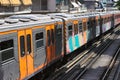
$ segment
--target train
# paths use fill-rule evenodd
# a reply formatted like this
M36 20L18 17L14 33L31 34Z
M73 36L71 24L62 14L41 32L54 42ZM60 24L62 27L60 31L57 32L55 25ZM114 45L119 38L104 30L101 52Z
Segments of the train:
M99 12L79 13L72 13L74 14L66 13L52 13L44 15L42 14L27 14L13 15L0 20L0 80L27 80L48 67L48 66L52 66L52 64L61 59L65 56L70 54L77 49L85 45L90 41L100 36L111 29L115 28L120 22L120 11L108 11L106 12Z

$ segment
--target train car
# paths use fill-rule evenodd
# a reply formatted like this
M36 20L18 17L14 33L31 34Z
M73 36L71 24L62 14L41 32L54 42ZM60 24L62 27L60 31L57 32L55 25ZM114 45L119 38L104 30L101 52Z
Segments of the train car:
M1 80L20 80L27 79L36 74L49 65L55 61L62 56L63 56L63 23L61 19L51 19L48 17L46 18L41 16L41 15L38 17L29 16L25 15L20 16L16 15L16 17L14 16L11 17L1 21L0 26L0 76ZM25 16L27 17L22 17Z
M100 17L98 13L93 13L95 14L91 13L86 13L88 14L85 13L83 14L76 14L73 16L79 16L81 18L86 19L84 25L84 26L82 24L82 28L83 27L87 26L86 27L86 34L87 32L86 36L87 34L86 41L87 42L88 42L95 38L96 37L100 35ZM84 20L83 19L83 21L84 21ZM85 43L84 42L84 44L85 44Z
M118 25L120 22L120 11L115 11L114 14L114 26Z
M87 43L87 31L88 25L87 27L88 16L87 16L84 14L74 14L75 17L79 17L79 23L78 27L79 33L78 32L79 35L80 47Z
M112 14L110 13L102 12L104 13L100 13L101 20L101 24L102 32L103 33L111 29L112 27Z
M64 31L65 37L65 45L66 43L65 50L66 50L65 53L68 54L79 48L81 46L85 44L86 42L87 44L87 37L86 39L87 34L86 29L87 31L86 19L88 19L84 17L84 19L81 15L81 17L77 16L72 15L74 14L69 14L61 13L63 14L59 13L54 13L56 14L47 14L50 16L54 16L55 18L59 18L63 19L64 23L64 25L65 33Z
M87 24L88 24L87 34L88 32L87 37L88 40L86 41L88 42L94 39L98 36L100 35L100 26L99 21L100 17L99 19L99 14L89 14L91 15L87 15L89 16Z
M80 42L81 43L80 47L87 43L88 39L88 16L85 14L73 14L74 16L79 18L79 26L78 24L79 34L78 32L79 36Z

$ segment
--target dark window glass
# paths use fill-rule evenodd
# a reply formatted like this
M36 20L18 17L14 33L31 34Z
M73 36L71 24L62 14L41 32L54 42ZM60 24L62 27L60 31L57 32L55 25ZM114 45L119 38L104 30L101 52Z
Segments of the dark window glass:
M90 22L88 20L87 25L88 27L90 23Z
M54 43L54 30L52 29L51 31L52 43L53 45Z
M95 19L94 21L93 19L93 23L92 27L94 27L96 23Z
M35 37L36 40L43 39L43 32L39 33L37 33Z
M74 31L75 35L78 34L78 24L74 24Z
M14 58L14 48L13 39L9 40L1 42L0 43L0 48L1 58L3 59L1 59L3 63Z
M20 46L21 56L22 58L25 54L25 40L24 36L20 36Z
M43 39L44 41L43 36L43 32L39 33L37 33L35 37L36 41L35 40L36 44L36 48L40 48L40 47L44 46L44 43Z
M14 52L13 48L6 50L1 52L2 60L2 62L5 62L13 58L14 58Z
M13 47L13 40L6 40L8 41L4 41L0 43L1 49L2 50Z
M30 54L31 52L31 35L29 33L27 36L27 50Z
M70 25L69 27L68 25L68 30L72 30L72 25Z
M89 29L90 29L92 25L92 21L91 20L87 22L87 25Z
M44 44L43 45L43 40L38 41L36 43L36 47L39 48L43 46Z
M50 46L51 41L50 34L50 30L48 30L47 33L47 38L48 46Z
M69 26L68 27L68 37L72 36L72 25L71 25Z
M82 32L82 22L80 22L79 25L79 32Z
M57 31L56 29L57 32L56 33L58 36L62 34L62 25L60 25L56 27Z

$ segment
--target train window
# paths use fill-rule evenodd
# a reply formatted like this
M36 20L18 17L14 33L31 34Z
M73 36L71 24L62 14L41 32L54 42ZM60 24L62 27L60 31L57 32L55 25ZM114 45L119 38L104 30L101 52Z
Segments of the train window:
M54 30L52 29L51 31L52 43L53 45L54 43Z
M91 25L90 24L89 20L87 23L87 26Z
M21 56L22 58L25 54L25 40L24 36L20 36L20 48Z
M102 20L98 19L98 25L100 25L100 21Z
M68 33L69 37L72 36L72 25L68 26Z
M78 34L78 24L74 24L74 31L75 35Z
M62 25L59 25L56 27L57 31L56 29L57 32L56 33L58 36L62 34Z
M31 35L29 33L27 36L27 52L31 53Z
M96 22L94 18L93 23L93 28L96 24Z
M43 39L43 32L39 32L41 33L37 33L35 36L36 44L36 48L40 48L40 47L44 46Z
M83 22L83 30L85 31L87 29L86 26L86 22Z
M50 30L47 30L47 38L48 46L50 46L51 41L50 34Z
M8 61L14 58L14 46L13 39L9 40L1 42L0 43L0 48L1 58L3 59L1 59L3 63Z
M79 25L79 33L82 32L82 22L80 22Z
M91 25L89 24L93 22L89 21L88 20L87 25L90 30L91 26Z

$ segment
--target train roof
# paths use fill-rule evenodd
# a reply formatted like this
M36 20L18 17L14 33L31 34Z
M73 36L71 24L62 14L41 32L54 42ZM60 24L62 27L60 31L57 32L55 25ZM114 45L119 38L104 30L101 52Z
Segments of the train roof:
M62 22L62 20L60 19L52 19L48 16L44 15L38 15L40 14L36 15L30 15L32 14L28 15L27 14L25 15L16 15L8 17L4 19L0 19L0 32L11 30L19 29L28 28L32 28L34 26L40 26L49 24L53 24L57 22Z
M80 17L76 17L72 14L64 13L53 13L49 14L46 14L54 18L60 18L66 20L71 20L69 19L75 20L79 18Z
M54 17L52 18L61 18L67 21L68 20L72 19L73 20L79 20L83 18L92 18L93 16L93 18L97 16L98 17L100 17L100 14L97 12L93 12L95 13L91 12L89 13L76 13L72 14L64 13L52 13L47 15Z

